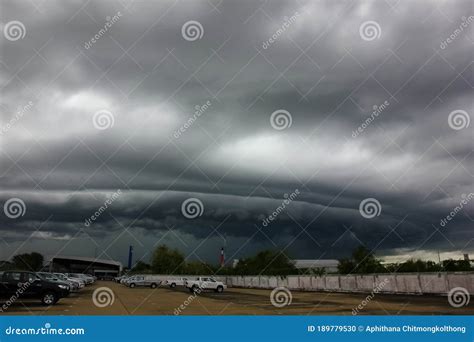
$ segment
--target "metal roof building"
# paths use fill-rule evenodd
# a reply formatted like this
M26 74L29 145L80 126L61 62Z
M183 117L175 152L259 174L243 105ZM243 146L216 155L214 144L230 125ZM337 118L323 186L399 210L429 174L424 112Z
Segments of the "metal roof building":
M122 263L114 260L100 259L88 257L67 256L59 255L57 256L53 256L46 259L48 263L48 268L50 272L79 273L84 273L94 275L99 277L107 275L112 276L118 275L122 270Z
M338 260L332 259L321 259L317 260L307 259L295 259L297 260L292 260L294 264L297 269L311 269L322 268L326 270L326 272L337 272L338 270L337 265L338 267L339 262Z

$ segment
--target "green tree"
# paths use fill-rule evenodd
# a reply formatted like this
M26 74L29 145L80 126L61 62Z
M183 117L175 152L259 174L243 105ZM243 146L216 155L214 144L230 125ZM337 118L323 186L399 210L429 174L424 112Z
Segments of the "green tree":
M471 271L470 262L462 259L460 260L447 259L449 260L443 260L442 262L443 270L448 271L446 272L466 271Z
M15 268L23 270L36 271L40 271L43 266L43 263L44 259L42 255L36 252L31 252L33 253L27 253L15 255L12 259L12 262L15 267Z
M146 263L142 261L138 261L135 265L130 271L133 273L147 273L151 272L151 268L150 264Z
M355 265L352 259L344 258L339 260L338 268L338 272L342 274L346 274L353 273L355 269Z
M235 273L243 275L254 275L258 274L265 275L282 275L297 274L297 271L294 265L291 261L283 252L279 251L266 250L261 252L254 256L240 260L235 269Z
M0 269L1 271L14 269L15 268L13 263L12 263L8 261L0 261Z
M382 265L379 259L377 259L373 253L365 247L361 246L356 248L353 254L353 258L356 265L356 273L373 273L382 272L386 271Z
M178 274L182 273L185 265L184 261L184 257L177 249L171 250L165 245L161 245L156 248L153 255L152 260L151 268L154 273L163 274Z
M376 273L385 272L386 269L370 250L363 246L359 246L353 251L352 255L352 259L343 259L339 260L338 271L344 274L353 273L363 274L372 273Z
M215 269L213 266L206 263L200 262L188 262L184 267L184 272L185 274L194 275L200 275L213 274L215 273Z

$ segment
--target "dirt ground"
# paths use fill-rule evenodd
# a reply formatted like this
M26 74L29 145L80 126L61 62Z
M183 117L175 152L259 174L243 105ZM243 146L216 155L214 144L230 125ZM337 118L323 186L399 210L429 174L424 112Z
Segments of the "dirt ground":
M148 288L136 288L132 289L113 282L100 281L76 293L62 299L55 305L50 307L44 307L37 300L17 301L4 312L0 314L21 315L172 315L176 314L185 315L352 315L353 309L360 305L367 295L359 294L351 294L291 291L292 299L290 304L280 308L275 307L270 300L271 290L231 288L222 293L207 292L194 296L188 291L183 288L171 289L162 287L154 289ZM410 296L386 295L378 294L357 312L361 315L474 315L474 303L458 308L454 308L449 305L447 297L433 296ZM113 293L114 299L112 304L101 308L94 304L93 297L94 290L100 287L108 287Z

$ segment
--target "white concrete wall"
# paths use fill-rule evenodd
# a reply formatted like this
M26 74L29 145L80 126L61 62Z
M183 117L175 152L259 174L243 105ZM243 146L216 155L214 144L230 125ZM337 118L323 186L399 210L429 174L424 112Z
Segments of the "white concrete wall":
M324 290L326 287L326 277L313 277L312 282L312 288L315 290Z
M312 289L311 278L313 277L307 276L301 276L299 277L300 281L300 288L304 290L310 290Z
M269 286L270 281L270 277L267 277L263 276L265 277L260 277L260 288L270 288L270 284Z
M461 273L450 273L452 274L447 274L447 282L449 289L451 289L457 287L462 287L467 289L470 293L474 293L474 281L473 277L466 277L465 274Z
M341 288L342 291L349 291L347 292L353 291L357 288L356 283L356 277L353 275L349 275L345 276L340 276L340 280Z
M375 276L373 275L356 275L356 279L357 287L358 290L364 292L370 292L374 289L375 285Z
M287 288L289 287L288 282L288 278L284 277L277 277L277 283L278 287L287 287Z
M293 289L299 289L299 276L288 276L288 288Z
M324 290L329 291L335 291L340 289L339 276L326 276L326 284Z
M381 274L379 275L375 275L375 284L381 293L397 293L398 291L396 277L396 275L388 274Z
M449 292L449 287L448 289L446 278L446 274L440 274L420 274L420 285L422 293L445 293Z
M455 273L419 273L378 274L358 275L336 275L314 276L290 276L286 277L276 276L215 276L214 278L225 283L230 287L259 288L272 289L278 287L286 287L293 290L312 291L357 292L370 293L377 287L381 293L418 294L446 294L452 289L456 287L462 287L466 289L474 296L474 272L457 272ZM199 276L179 275L157 275L164 279L183 277L190 279L194 279ZM210 275L202 275L206 277Z
M472 294L474 294L474 273L464 272L465 273L419 273L354 275L299 276L290 276L286 277L274 276L244 276L218 277L230 287L266 288L285 287L296 290L315 291L350 292L357 292L370 293L376 288L382 293L417 294L447 294L449 290L455 287L461 287L465 288Z
M408 274L398 275L396 276L397 288L397 292L404 293L421 294L421 287L419 282L419 278L418 274L414 273L415 274Z
M274 288L278 286L278 282L277 277L268 277L269 282L269 286L270 288Z

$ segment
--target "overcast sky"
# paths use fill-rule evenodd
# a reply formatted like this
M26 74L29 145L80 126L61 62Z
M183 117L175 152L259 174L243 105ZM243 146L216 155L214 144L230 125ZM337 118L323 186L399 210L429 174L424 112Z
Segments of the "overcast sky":
M151 1L1 1L0 102L0 259L9 259L13 254L35 250L47 255L98 256L126 261L128 244L135 247L135 258L147 261L154 246L163 243L181 250L191 260L218 261L219 250L225 243L227 259L241 258L266 248L283 249L294 259L343 258L361 243L387 260L402 260L412 257L462 257L462 253L474 253L474 200L473 121L473 41L474 13L471 1ZM197 201L197 218L190 206L183 214L183 201ZM107 209L94 214L108 200Z

